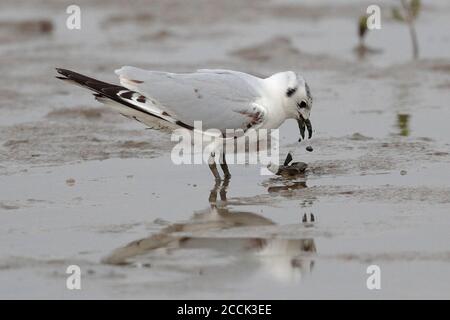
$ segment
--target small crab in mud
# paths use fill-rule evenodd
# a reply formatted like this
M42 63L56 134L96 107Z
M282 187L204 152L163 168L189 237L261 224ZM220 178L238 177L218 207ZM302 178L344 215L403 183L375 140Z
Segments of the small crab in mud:
M298 175L304 174L306 170L308 165L306 163L302 162L295 162L291 163L293 159L291 152L290 151L287 155L283 165L277 166L279 165L269 164L268 167L269 171L270 171L276 175L282 176L285 177L294 177Z

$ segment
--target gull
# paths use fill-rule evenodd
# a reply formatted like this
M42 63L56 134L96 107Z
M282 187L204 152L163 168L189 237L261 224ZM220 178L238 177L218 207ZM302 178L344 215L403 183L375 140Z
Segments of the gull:
M276 129L288 119L297 119L301 139L305 139L305 129L308 130L308 139L312 138L312 125L309 119L313 101L309 86L301 75L292 71L280 72L266 78L260 78L243 72L219 69L201 69L191 73L175 73L146 70L129 66L124 66L114 72L119 76L120 85L107 83L66 69L56 68L59 79L79 85L92 91L97 100L111 107L127 117L138 121L151 128L170 132L182 128L194 131L194 121L201 121L203 130L215 129L219 131L223 138L231 138L226 134L240 130L246 133L251 129ZM214 149L212 149L208 163L216 181L221 179L216 166ZM231 177L225 158L225 152L220 150L219 162L226 179ZM290 151L287 157L292 157Z

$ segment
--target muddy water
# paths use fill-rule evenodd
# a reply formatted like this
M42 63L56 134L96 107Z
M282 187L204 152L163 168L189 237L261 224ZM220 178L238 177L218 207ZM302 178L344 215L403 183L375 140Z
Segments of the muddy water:
M82 30L70 31L65 28L65 3L58 1L3 1L0 13L0 67L3 80L0 97L0 298L317 298L450 298L450 133L448 128L450 88L450 39L448 35L450 5L445 1L428 1L416 23L422 58L412 63L408 30L387 16L380 31L369 32L366 42L381 52L361 58L355 55L357 18L369 4L350 2L308 1L301 4L291 1L189 1L133 1L125 8L115 1L82 1ZM123 64L163 70L184 71L208 67L237 69L263 76L282 70L299 70L308 80L314 97L312 154L296 143L298 134L295 122L287 122L281 129L282 154L295 147L297 160L309 165L305 174L292 179L259 175L259 166L231 166L232 180L216 186L206 165L176 166L170 160L170 138L123 118L95 102L89 93L54 80L54 67L68 67L113 82L113 71ZM67 265L78 264L82 270L82 291L70 291L65 288ZM382 290L372 292L366 288L366 268L373 263L382 268ZM383 12L389 12L389 1L381 2Z

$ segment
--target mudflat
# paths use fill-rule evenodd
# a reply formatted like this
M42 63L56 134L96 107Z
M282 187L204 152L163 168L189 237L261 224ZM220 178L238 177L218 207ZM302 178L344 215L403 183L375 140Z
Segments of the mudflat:
M420 46L420 60L412 61L407 28L386 16L381 30L368 33L367 43L380 50L361 59L355 53L357 20L368 5L351 1L310 1L303 4L285 1L152 1L130 1L125 9L119 1L77 1L82 11L82 30L72 31L65 28L66 8L58 1L15 1L2 1L0 17L0 70L3 78L0 94L0 298L179 298L280 298L450 298L450 107L450 37L450 4L446 1L427 1L416 24ZM65 67L110 82L117 82L113 71L123 65L177 72L190 71L201 68L228 68L266 77L278 71L295 70L306 77L315 100L311 117L315 130L311 145L315 152L307 152L299 142L295 120L280 127L281 154L295 148L297 160L308 164L305 173L291 178L260 175L260 166L231 165L232 179L225 183L215 183L206 165L175 165L170 161L171 137L124 118L93 100L88 92L56 80L54 67ZM82 290L66 290L66 267L77 264L82 270ZM367 290L367 266L378 265L381 270L381 290Z

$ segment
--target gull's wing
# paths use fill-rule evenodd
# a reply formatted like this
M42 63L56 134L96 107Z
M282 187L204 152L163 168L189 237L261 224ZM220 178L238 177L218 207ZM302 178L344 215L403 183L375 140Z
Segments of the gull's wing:
M150 99L160 108L170 114L170 116L187 124L193 126L195 121L202 121L203 130L215 128L223 132L227 129L241 129L245 130L262 122L266 111L258 102L261 98L263 90L261 79L245 73L226 70L211 70L205 69L192 73L179 74L145 70L132 67L123 67L115 72L120 76L120 83L128 89L138 92Z
M145 124L150 128L160 130L166 130L171 131L180 127L192 129L190 126L178 121L162 110L150 99L148 99L139 93L117 85L104 82L67 69L55 68L60 75L56 78L75 84L93 91L97 100L111 107L125 116L136 120Z

